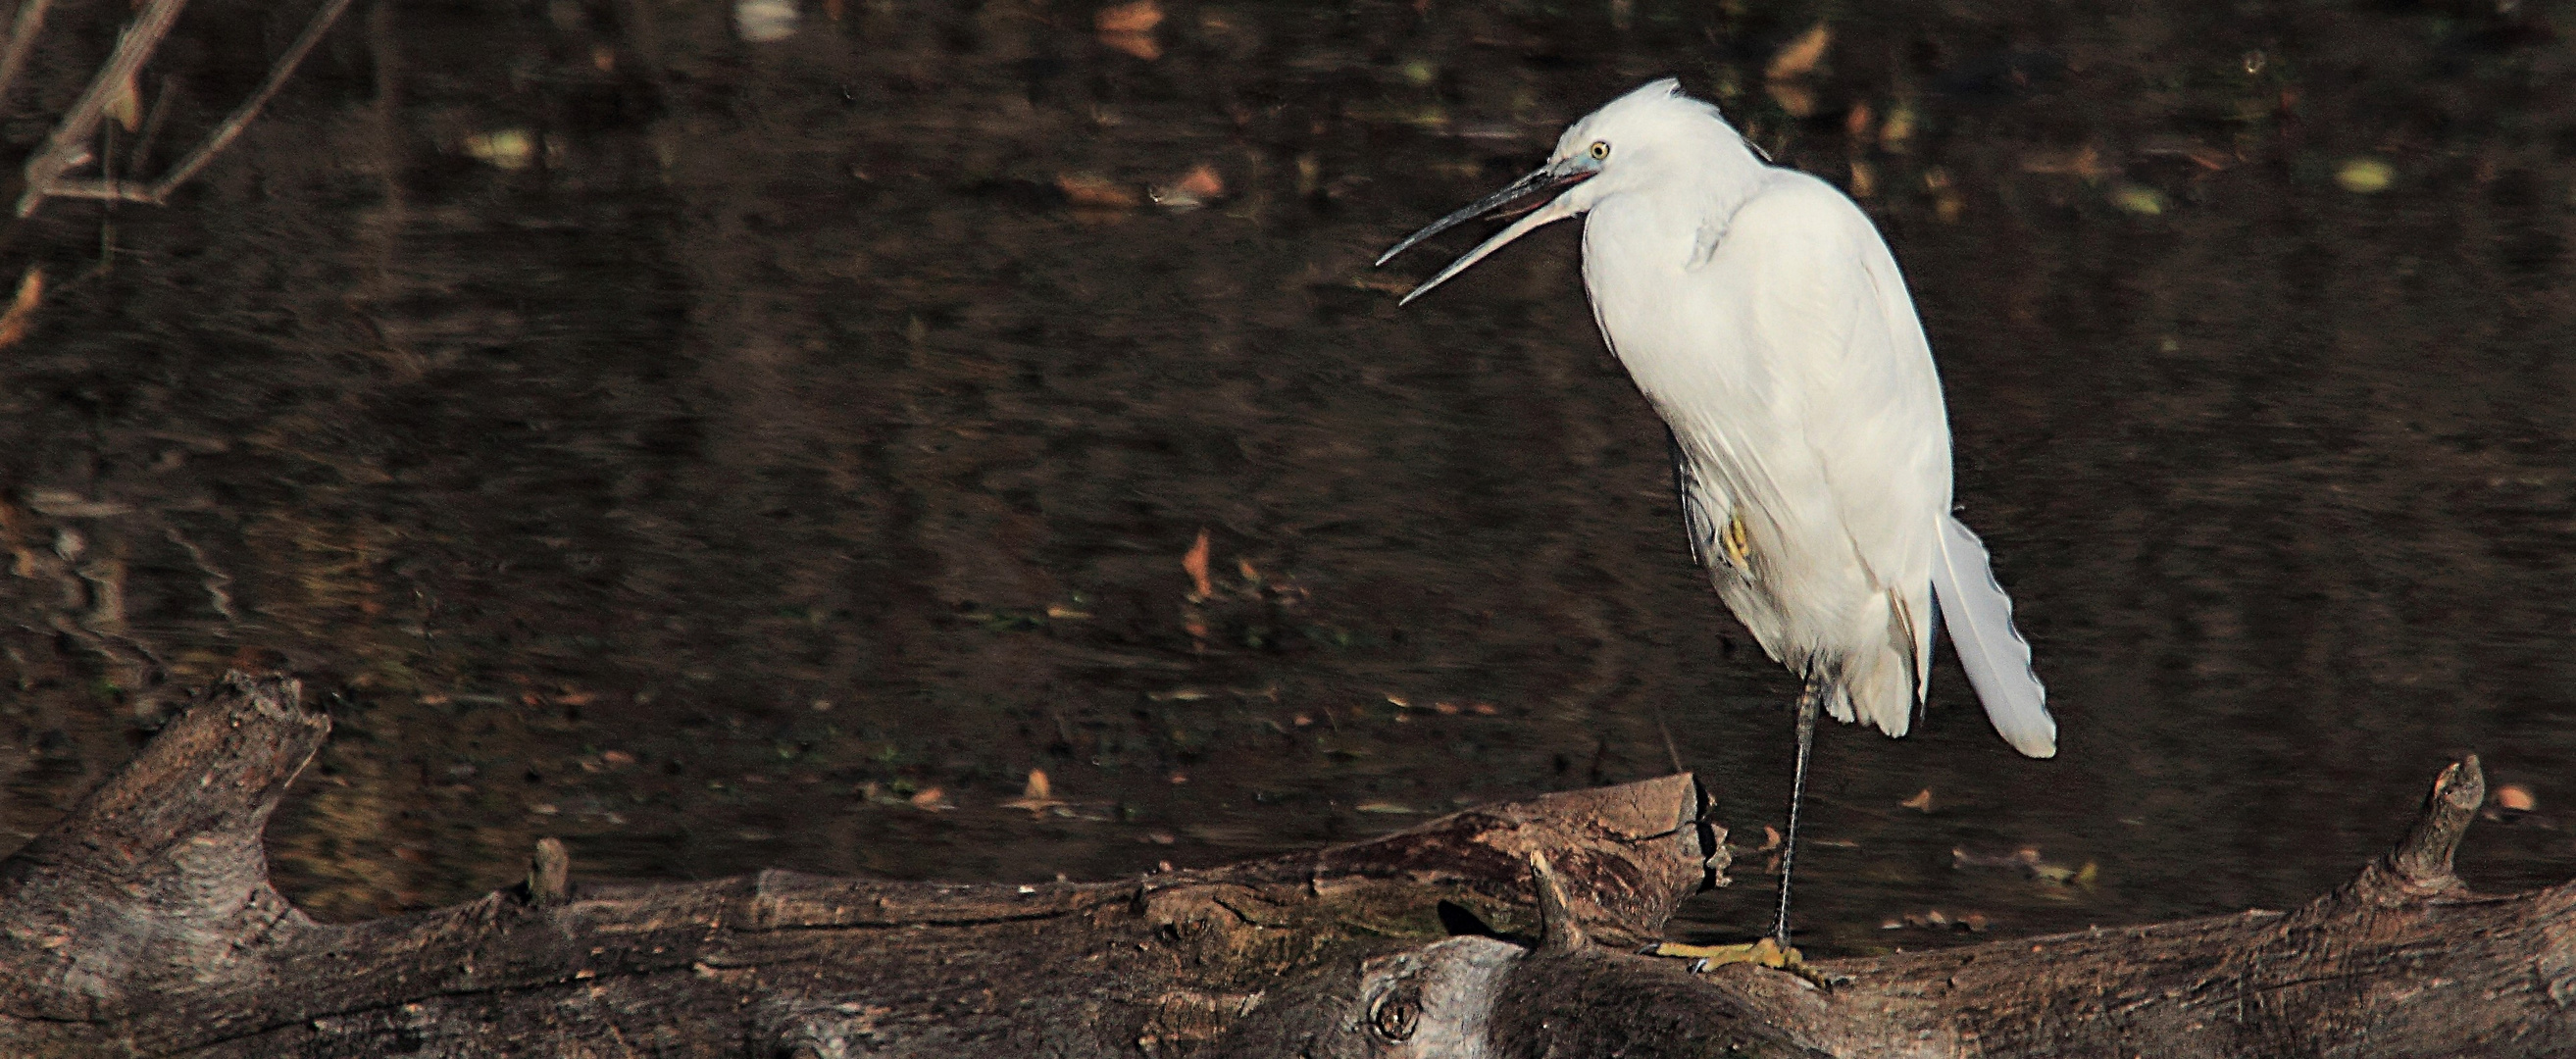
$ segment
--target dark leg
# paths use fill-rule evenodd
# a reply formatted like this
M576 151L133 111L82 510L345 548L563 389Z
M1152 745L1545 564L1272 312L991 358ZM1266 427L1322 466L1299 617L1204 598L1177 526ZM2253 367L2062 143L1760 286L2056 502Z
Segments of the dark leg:
M1784 950L1790 946L1789 914L1792 876L1800 809L1814 733L1825 689L1820 680L1811 678L1799 698L1797 714L1797 753L1787 826L1781 854L1778 910L1773 937Z

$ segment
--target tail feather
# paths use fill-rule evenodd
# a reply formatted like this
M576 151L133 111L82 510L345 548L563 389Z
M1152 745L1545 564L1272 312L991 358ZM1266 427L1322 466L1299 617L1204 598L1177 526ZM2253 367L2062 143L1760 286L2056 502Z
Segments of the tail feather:
M2046 690L2031 668L2031 648L2011 623L2011 599L1992 574L1988 554L1977 537L1954 517L1945 517L1940 549L1934 567L1933 585L1940 625L1946 627L1972 685L1998 733L2018 751L2030 757L2047 758L2055 755L2056 725L2045 707Z

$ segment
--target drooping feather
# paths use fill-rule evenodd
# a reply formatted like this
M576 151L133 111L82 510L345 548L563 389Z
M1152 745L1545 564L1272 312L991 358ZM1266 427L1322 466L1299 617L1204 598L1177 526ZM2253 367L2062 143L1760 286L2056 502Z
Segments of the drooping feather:
M1945 517L1940 552L1933 569L1933 589L1940 615L1972 685L1998 733L2019 752L2035 758L2054 757L2056 726L2045 706L2046 690L2032 669L2030 647L2011 622L2012 602L1992 573L1988 553L1976 535L1954 517Z

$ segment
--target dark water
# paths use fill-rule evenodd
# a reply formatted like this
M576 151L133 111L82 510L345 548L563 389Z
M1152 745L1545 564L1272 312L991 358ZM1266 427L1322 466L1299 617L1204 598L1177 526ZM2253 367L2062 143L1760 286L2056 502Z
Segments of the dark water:
M1569 225L1528 240L1402 313L1393 298L1443 255L1371 272L1376 250L1535 163L1565 122L1650 77L1677 73L1787 162L1865 191L1908 274L1947 381L1966 515L1994 547L2063 727L2056 761L2022 761L1988 731L1954 665L1936 674L1931 722L1901 742L1837 726L1821 736L1802 922L1823 949L1944 944L1974 935L1918 922L1934 911L2008 935L2296 903L2335 885L2397 834L2438 767L2472 750L2538 810L2473 832L2462 869L2482 889L2538 886L2576 867L2576 627L2570 263L2576 119L2568 5L2197 3L2121 12L2003 0L1885 3L1166 4L1149 48L1100 38L1086 4L815 0L789 40L748 45L716 3L362 4L245 138L169 209L56 202L9 235L7 268L44 264L54 285L29 339L0 353L0 529L19 558L1 587L7 828L31 833L127 753L166 704L232 665L284 665L330 702L340 727L271 833L283 884L321 914L350 917L460 900L518 877L535 836L562 835L588 877L700 877L771 867L945 878L1098 877L1225 861L1389 830L1466 803L1696 768L1747 847L1781 812L1795 684L1728 620L1684 552L1658 425L1593 335ZM145 87L175 84L168 145L215 121L303 16L213 3L189 13ZM122 6L63 16L0 130L24 152L77 92ZM1687 929L1705 937L1760 929L1771 882L1748 851L1736 886L1695 902ZM1766 85L1773 56L1821 21L1833 36L1809 74ZM1201 165L1223 186L1198 209L1157 203ZM1206 531L1211 597L1195 602L1182 558ZM1063 805L1012 809L1034 767Z

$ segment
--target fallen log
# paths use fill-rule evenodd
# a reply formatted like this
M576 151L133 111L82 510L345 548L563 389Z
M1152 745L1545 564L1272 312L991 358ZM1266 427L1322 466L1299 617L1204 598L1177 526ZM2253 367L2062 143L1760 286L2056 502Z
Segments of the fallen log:
M1705 795L1687 775L1470 810L1395 835L1295 856L1104 883L961 885L834 879L783 872L689 884L570 885L560 844L540 843L527 884L456 907L356 924L320 924L269 887L260 829L330 726L287 679L233 677L182 715L56 826L0 866L0 1055L935 1056L1752 1055L2550 1055L2576 1050L2576 885L2505 898L2471 895L2450 872L2450 856L2484 794L2474 758L2445 771L2415 832L2350 885L2303 908L1813 964L1810 978L1744 964L1699 971L1686 961L1642 955L1678 902L1724 870L1722 832L1701 820Z

